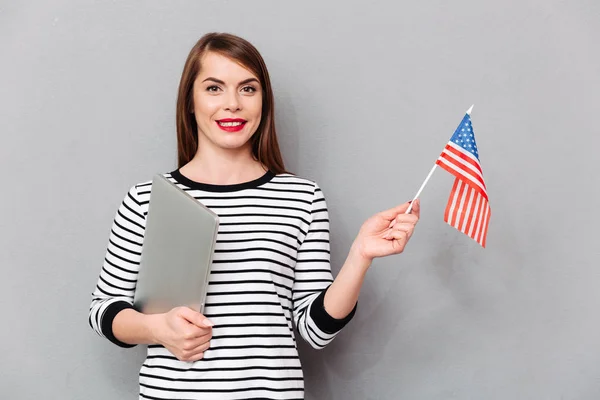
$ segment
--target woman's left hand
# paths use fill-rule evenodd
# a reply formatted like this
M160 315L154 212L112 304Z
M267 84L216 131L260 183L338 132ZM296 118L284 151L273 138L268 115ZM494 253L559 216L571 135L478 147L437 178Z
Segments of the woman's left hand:
M420 210L420 203L418 198L413 204L410 215L405 213L411 202L405 203L394 208L379 213L369 218L362 226L354 242L353 247L360 257L370 263L375 257L382 257L403 252L406 245L413 233L415 226L419 220Z

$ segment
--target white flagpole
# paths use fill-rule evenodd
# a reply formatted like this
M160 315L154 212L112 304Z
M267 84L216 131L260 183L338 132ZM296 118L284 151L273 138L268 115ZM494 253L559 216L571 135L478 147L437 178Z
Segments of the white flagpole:
M419 196L431 177L435 170L438 164L434 164L434 165L419 189L405 213L407 214L411 212L413 203ZM474 104L467 110L466 114L470 115L474 106Z

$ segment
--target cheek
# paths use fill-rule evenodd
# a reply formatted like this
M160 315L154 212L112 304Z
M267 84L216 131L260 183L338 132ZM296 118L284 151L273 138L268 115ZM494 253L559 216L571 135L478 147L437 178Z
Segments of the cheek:
M258 121L260 120L262 112L262 98L259 96L254 96L256 97L252 98L252 102L249 107L249 110L252 110L253 117Z
M217 99L212 97L203 97L201 96L195 99L195 104L194 111L196 115L196 120L203 120L210 119L218 111L220 106Z

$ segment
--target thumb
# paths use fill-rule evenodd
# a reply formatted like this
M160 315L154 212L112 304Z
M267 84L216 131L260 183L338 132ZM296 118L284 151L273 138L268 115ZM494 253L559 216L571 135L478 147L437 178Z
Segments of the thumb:
M210 328L214 326L214 323L207 318L203 315L187 307L182 307L180 311L180 316L182 317L190 323L197 326L201 328Z

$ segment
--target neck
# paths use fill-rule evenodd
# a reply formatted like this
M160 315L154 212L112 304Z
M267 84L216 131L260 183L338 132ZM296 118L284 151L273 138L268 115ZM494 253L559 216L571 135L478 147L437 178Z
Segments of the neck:
M194 158L179 170L182 174L193 181L217 185L229 185L242 183L254 180L260 177L266 173L267 168L259 162L253 158L250 148L236 149L216 149L206 145L200 146Z

